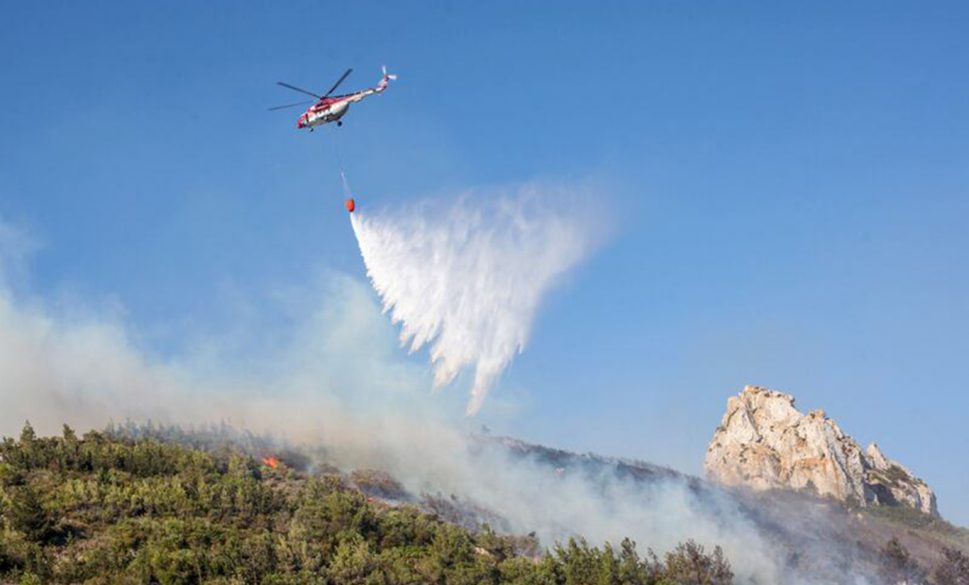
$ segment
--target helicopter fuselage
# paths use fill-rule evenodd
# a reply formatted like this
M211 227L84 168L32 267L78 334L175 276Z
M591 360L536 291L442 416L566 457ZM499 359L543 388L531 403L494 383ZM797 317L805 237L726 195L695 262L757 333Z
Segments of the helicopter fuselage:
M351 73L353 69L348 69L327 92L321 95L281 81L276 84L291 90L311 96L317 100L298 119L296 125L298 129L308 128L312 130L317 126L332 122L336 122L341 125L340 119L345 115L351 104L360 101L368 96L381 93L385 91L390 81L397 79L396 75L388 73L385 65L382 69L383 74L376 86L352 93L341 95L331 95L337 88ZM304 101L296 103L273 107L268 110L278 110L303 105L309 102Z
M312 128L326 123L337 122L345 115L352 103L360 101L366 97L383 91L386 87L386 81L382 80L380 84L376 87L345 95L325 97L309 108L301 115L297 122L297 129Z

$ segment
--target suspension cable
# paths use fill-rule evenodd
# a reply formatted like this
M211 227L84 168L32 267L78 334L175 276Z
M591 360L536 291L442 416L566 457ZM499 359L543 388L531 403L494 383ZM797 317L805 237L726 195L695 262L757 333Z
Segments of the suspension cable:
M343 189L344 198L352 197L352 192L347 178L343 161L341 147L336 137L337 133L336 128L332 133L334 136L333 142L340 175Z

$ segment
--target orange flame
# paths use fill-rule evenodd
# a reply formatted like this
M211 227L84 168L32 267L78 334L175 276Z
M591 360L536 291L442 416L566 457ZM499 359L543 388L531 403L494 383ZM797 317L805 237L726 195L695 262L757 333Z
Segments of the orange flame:
M269 455L271 456L266 456L262 459L263 464L273 469L277 469L279 465L279 461L276 457Z

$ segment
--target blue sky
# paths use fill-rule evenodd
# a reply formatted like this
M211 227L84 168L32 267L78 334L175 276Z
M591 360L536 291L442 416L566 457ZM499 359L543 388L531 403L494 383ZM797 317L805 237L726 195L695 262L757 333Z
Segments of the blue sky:
M345 88L373 85L384 62L401 77L385 95L353 107L337 146L358 197L375 205L412 200L465 188L543 179L562 181L594 179L603 185L602 202L620 220L613 238L544 306L527 350L504 376L494 396L517 404L512 414L486 407L479 419L503 432L558 446L643 458L696 473L727 398L749 382L790 391L804 410L822 407L859 441L877 440L889 456L906 463L938 490L943 515L969 525L967 325L969 181L969 6L963 3L605 2L522 2L454 3L431 9L420 3L9 3L0 22L0 218L25 230L42 246L32 257L24 287L41 296L72 296L120 306L154 352L178 352L184 331L226 331L233 317L224 300L239 291L258 297L281 283L299 284L321 269L365 277L344 213L331 133L297 133L297 111L267 112L269 106L296 100L276 80L324 90L347 66L355 69Z

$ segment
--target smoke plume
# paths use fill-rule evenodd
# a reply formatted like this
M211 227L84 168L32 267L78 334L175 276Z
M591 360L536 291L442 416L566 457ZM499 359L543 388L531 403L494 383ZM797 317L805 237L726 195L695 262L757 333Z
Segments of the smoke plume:
M269 335L241 317L231 336L270 340L247 348L242 354L218 337L199 339L163 356L139 342L138 328L101 304L66 306L49 298L12 290L0 273L0 435L15 436L27 418L40 433L56 433L65 422L81 431L128 418L183 425L228 421L238 427L325 449L327 461L345 470L373 468L389 471L411 494L438 493L482 506L508 521L499 529L519 534L535 532L545 546L572 535L583 535L594 545L631 536L643 552L649 547L661 552L690 537L709 547L722 545L741 583L800 582L786 576L784 555L727 494L697 492L680 478L642 484L608 474L560 472L543 463L475 443L442 406L442 401L425 392L432 379L425 366L400 358L394 327L383 315L367 284L343 275L328 273L268 297L288 305L281 311L255 303L262 312L292 315L279 335ZM539 271L546 285L529 289L530 299L502 309L516 334L495 331L488 334L522 342L543 291L588 250L590 236L565 215L519 217L520 227L489 228L480 209L466 202L444 214L455 218L444 233L429 227L420 232L427 237L457 238L458 225L466 227L465 247L484 246L484 241L525 252L548 264ZM477 270L447 269L447 278L481 278L483 288L495 282L517 283L526 267L511 260L518 277L506 281L490 272L492 266L515 254L462 251L459 245L452 262L479 262ZM495 200L489 212L510 220L522 212L520 200ZM28 266L14 245L0 251L8 266ZM445 312L437 327L446 328L451 317ZM468 331L485 326L469 318ZM549 253L530 237L557 249Z
M467 413L472 416L479 410L496 379L514 357L523 350L542 300L557 283L588 254L597 239L598 223L581 196L569 189L532 184L521 188L467 193L453 202L432 202L401 210L351 214L351 220L370 279L392 321L401 325L400 341L414 352L428 344L436 389L451 383L463 368L473 367L474 373Z

